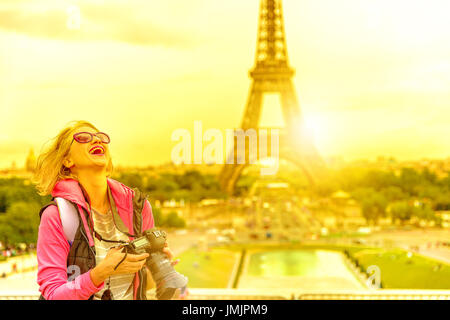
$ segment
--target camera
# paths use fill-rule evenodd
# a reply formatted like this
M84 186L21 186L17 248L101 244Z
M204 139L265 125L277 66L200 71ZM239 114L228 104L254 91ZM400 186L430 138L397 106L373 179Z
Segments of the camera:
M144 231L143 236L136 238L124 247L128 253L135 254L149 253L146 263L156 284L156 296L158 300L168 300L172 298L178 288L181 290L181 295L186 290L188 279L183 275L174 270L174 269L166 254L161 250L165 247L167 232L153 228L148 230Z

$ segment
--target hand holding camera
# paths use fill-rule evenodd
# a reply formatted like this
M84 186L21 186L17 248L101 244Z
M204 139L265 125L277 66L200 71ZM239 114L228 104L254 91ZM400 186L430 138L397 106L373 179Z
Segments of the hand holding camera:
M141 254L147 252L149 256L146 263L151 273L153 279L156 284L156 296L158 300L170 300L178 291L182 296L187 288L187 278L174 270L173 266L178 262L176 261L171 264L170 259L174 256L167 246L166 237L167 236L165 232L154 228L144 231L143 236L136 239L131 242L124 247L128 253L135 254Z
M167 245L166 238L166 233L155 228L144 231L143 236L137 238L127 244L109 250L103 261L91 271L91 278L95 286L97 286L112 274L119 274L134 273L140 270L146 264L156 285L156 296L158 300L169 300L177 293L183 295L187 288L187 278L183 275L175 271L173 267L178 261L171 262L173 254Z
M138 272L144 266L149 255L148 253L136 254L130 254L125 252L122 244L121 246L112 248L107 252L107 254L101 263L100 263L90 271L90 276L93 283L96 286L100 285L103 282L110 276L114 274L126 274Z
M111 270L110 275L125 274L135 273L142 269L145 264L149 254L147 253L138 254L134 254L126 253L122 245L119 247L111 248L108 252L105 258L102 262L106 264L108 269Z

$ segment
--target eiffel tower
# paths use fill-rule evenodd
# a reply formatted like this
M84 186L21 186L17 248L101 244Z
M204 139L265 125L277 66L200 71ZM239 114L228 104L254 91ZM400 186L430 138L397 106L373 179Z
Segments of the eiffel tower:
M260 129L259 124L263 97L265 93L278 93L280 97L280 102L285 125L279 137L279 157L296 164L307 178L312 185L324 170L325 164L312 143L311 138L305 129L300 109L292 81L295 70L289 66L287 53L281 0L261 0L260 5L258 36L256 51L255 65L249 73L252 82L241 127L244 131L248 129ZM224 191L231 195L244 168L248 165L248 160L241 164L234 160L233 164L224 164L219 177L219 181ZM236 157L237 151L237 145L235 137L234 153L228 155ZM245 143L246 160L248 158L248 143Z

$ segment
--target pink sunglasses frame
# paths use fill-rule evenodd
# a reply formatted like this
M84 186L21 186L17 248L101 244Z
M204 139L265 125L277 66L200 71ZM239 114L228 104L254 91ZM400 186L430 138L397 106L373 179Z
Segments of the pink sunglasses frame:
M92 141L94 137L95 136L99 138L102 143L108 144L110 143L110 139L109 135L103 132L92 133L88 132L78 132L73 135L73 138L72 142L73 144L73 140L77 141L79 143L88 143ZM79 141L77 138L78 134L79 136L81 134L89 134L91 138L87 141ZM108 141L106 142L101 139L98 135L98 134L102 134L108 138Z

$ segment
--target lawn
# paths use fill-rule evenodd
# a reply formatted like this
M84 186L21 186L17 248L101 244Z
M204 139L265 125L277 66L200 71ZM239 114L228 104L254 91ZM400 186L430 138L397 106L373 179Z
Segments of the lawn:
M378 249L372 249L354 250L352 254L366 270L368 266L375 265L380 268L381 276L381 280L384 288L399 289L450 289L450 266L446 264L414 254L409 258L406 251L399 249Z
M235 263L238 263L236 253L237 252L218 248L214 248L210 249L206 252L196 248L192 248L182 253L179 257L180 261L176 266L176 270L188 277L189 281L188 286L192 288L227 288Z
M254 244L247 246L237 245L228 249L237 250L244 247L263 250L300 249L334 250L343 252L345 249L354 257L365 270L372 265L377 265L380 269L383 288L396 289L437 289L446 290L450 289L450 265L428 258L414 254L408 259L408 252L401 249L392 249L376 248L359 245L344 246L342 245L310 244L304 245L300 243L288 243L277 245Z
M380 269L383 288L396 289L450 289L450 265L415 254L408 258L407 251L400 249L393 249L373 248L365 246L313 245L304 245L303 244L289 244L267 245L262 244L242 245L235 245L213 248L206 252L193 248L186 251L180 255L180 262L175 269L189 277L189 287L204 288L227 288L236 259L236 254L245 248L249 250L285 250L306 249L348 251L350 255L357 259L365 271L370 265L377 265ZM288 256L290 262L288 270L283 267L284 272L298 272L298 257ZM262 271L256 268L251 264L249 271L258 274ZM277 258L272 260L277 263L281 259ZM254 259L259 257L255 254Z

